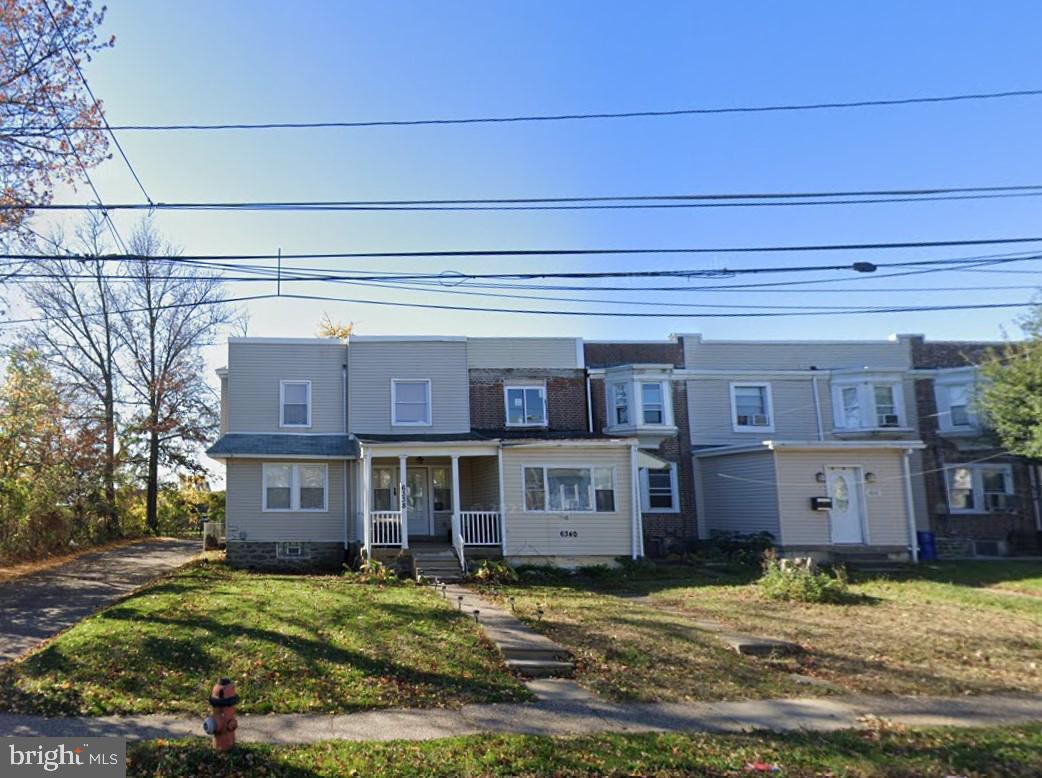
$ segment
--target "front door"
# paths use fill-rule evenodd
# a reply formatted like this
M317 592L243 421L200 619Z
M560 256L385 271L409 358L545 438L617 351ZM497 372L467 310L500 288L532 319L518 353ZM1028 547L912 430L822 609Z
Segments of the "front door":
M828 493L832 500L832 507L830 511L831 531L831 542L839 544L859 544L864 542L864 517L861 469L857 467L830 466L826 468L827 475Z
M406 508L408 532L409 536L428 536L433 534L431 524L431 493L429 487L428 467L408 467L407 471Z

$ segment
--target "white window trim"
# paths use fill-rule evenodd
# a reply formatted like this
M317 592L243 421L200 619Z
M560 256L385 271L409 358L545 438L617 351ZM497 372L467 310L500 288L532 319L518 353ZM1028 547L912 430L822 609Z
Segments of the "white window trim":
M629 380L615 380L607 383L608 397L608 406L610 409L609 427L617 427L626 428L635 426L633 419L634 408L633 389L633 382ZM626 386L626 405L628 420L625 422L619 422L617 412L620 406L617 402L615 387L619 385Z
M614 515L622 512L618 502L619 493L615 466L595 465L584 463L555 463L551 464L527 463L521 465L521 498L522 512L532 514L555 515L588 514ZM579 510L561 511L548 509L549 498L548 469L588 469L591 473L589 498L591 507L589 510ZM609 470L611 474L614 511L596 511L596 495L595 470ZM543 483L544 501L542 510L532 510L527 507L527 491L525 473L526 469L541 469L543 473Z
M637 426L653 428L672 426L672 421L670 405L671 397L669 382L661 379L643 380L638 377L634 384L638 390L640 417ZM662 421L658 423L649 422L645 421L645 412L643 390L643 385L658 385L662 396Z
M429 427L433 425L432 388L430 379L410 378L391 379L391 407L390 411L391 419L391 425L401 427L407 426L412 427ZM426 386L426 395L427 417L426 421L412 422L402 421L398 421L396 417L397 405L397 385L400 383L424 383Z
M947 502L948 512L953 515L971 515L995 513L1003 512L989 509L986 504L983 482L983 474L988 471L1000 471L1005 474L1007 489L1004 493L1010 496L1016 496L1016 489L1013 479L1013 469L1011 464L968 464L952 463L945 467L944 475L945 491ZM952 471L958 469L969 469L971 473L971 483L974 502L974 507L969 509L953 507L951 498L952 480Z
M280 541L276 543L276 559L310 559L310 553L308 549L302 541ZM300 553L295 555L289 554L285 549L289 546L300 546Z
M310 380L296 379L286 379L279 382L280 392L279 398L278 417L279 427L286 428L310 428L312 425L312 384ZM306 386L307 398L306 404L307 410L307 422L304 424L288 424L284 422L285 394L285 388L287 384L302 384Z
M275 462L267 462L262 464L261 494L262 512L281 513L318 513L329 512L329 469L327 463ZM299 468L301 466L323 467L323 508L299 508L300 489ZM267 472L274 467L290 467L290 508L269 508L267 504Z
M541 384L530 384L526 385L520 384L504 385L505 427L516 427L543 428L548 427L549 420L547 394L547 387L545 382ZM508 420L510 419L509 392L512 390L519 391L538 389L541 397L543 412L543 421L532 423L530 422L512 423Z
M977 383L975 379L971 378L963 380L934 381L934 394L937 411L938 429L942 432L971 432L980 430L979 417L974 407L974 401ZM951 413L951 405L949 390L960 387L966 390L967 398L966 413L969 420L968 424L958 425L953 423Z
M831 386L834 430L842 432L873 431L900 431L909 429L904 399L904 382L901 378L879 377L860 377L856 380L833 380ZM874 387L884 385L891 386L893 390L895 412L898 417L898 425L882 427L878 425ZM842 397L843 388L857 387L860 426L854 427L846 426Z
M680 513L678 489L677 464L671 462L669 468L671 483L671 508L654 508L650 506L650 493L649 468L640 468L639 473L641 496L641 509L643 513Z
M734 432L752 432L756 433L773 432L775 428L775 421L773 404L772 388L770 382L751 382L732 382L729 387L731 406L732 427ZM769 423L765 426L743 425L738 424L738 417L736 399L736 391L737 387L754 387L765 388L765 395L766 411Z

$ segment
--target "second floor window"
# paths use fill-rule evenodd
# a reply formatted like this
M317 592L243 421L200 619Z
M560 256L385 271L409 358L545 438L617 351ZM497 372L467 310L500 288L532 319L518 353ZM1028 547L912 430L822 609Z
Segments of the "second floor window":
M881 428L899 426L900 418L897 411L896 386L888 384L873 385L876 420L876 426Z
M846 430L898 428L903 424L903 405L901 384L897 382L873 382L871 383L843 383L833 386L834 420L837 429Z
M974 392L974 385L971 381L963 383L942 383L936 384L935 396L938 408L938 425L941 430L970 430L977 427L978 422L977 417L972 407L972 400Z
M612 425L624 425L629 424L630 420L629 409L629 385L626 383L616 383L612 385Z
M772 405L770 385L763 383L755 384L732 384L731 389L732 396L733 426L736 431L770 431L772 424Z
M392 424L397 425L420 426L431 426L431 386L429 380L392 380Z
M648 424L660 425L665 423L665 411L663 385L657 381L652 383L641 383L641 392L643 423Z
M287 427L311 427L311 386L310 381L281 381L280 386L280 426Z
M505 387L506 411L506 423L510 426L545 426L547 422L545 388L538 386L534 387Z

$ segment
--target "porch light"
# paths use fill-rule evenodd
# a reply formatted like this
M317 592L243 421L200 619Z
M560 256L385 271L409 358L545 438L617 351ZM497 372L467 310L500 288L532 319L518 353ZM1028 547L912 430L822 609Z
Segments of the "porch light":
M821 483L825 483L826 479L824 472L819 471L815 474L815 478L816 482Z
M876 480L876 476L874 472L866 472L864 476L865 483L874 483Z

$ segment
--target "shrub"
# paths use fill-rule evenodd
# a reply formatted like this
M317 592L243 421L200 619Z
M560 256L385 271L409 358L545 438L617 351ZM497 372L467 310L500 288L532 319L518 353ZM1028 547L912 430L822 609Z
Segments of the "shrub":
M504 561L484 560L471 576L472 580L487 584L512 584L519 582L519 574L509 565Z
M696 556L707 559L719 559L742 565L753 565L762 558L765 553L772 549L774 542L773 535L768 532L748 533L728 532L719 531L713 533L710 539L700 544Z
M779 560L771 550L764 555L763 573L758 582L761 591L770 599L811 603L839 603L848 601L851 597L845 572L841 567L832 573L817 567L812 560Z
M363 560L358 570L354 575L356 581L363 583L383 584L394 583L399 580L396 571L378 560L370 559Z

